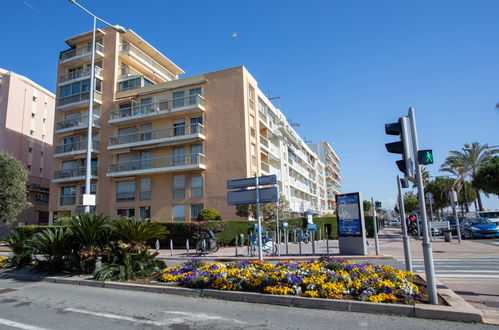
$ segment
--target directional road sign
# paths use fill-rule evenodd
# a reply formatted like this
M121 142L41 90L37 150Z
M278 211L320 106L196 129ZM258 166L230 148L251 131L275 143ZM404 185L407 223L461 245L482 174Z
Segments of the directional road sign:
M227 189L236 189L241 188L252 187L256 186L256 177L252 177L250 178L245 178L232 180L228 180L227 183ZM266 176L260 176L259 179L259 186L263 186L268 185L277 184L277 176L275 175L268 175Z
M228 191L227 195L228 205L254 204L256 203L256 189L248 189L250 190ZM259 189L259 199L260 203L269 203L278 201L278 190L276 186L275 187L263 188Z

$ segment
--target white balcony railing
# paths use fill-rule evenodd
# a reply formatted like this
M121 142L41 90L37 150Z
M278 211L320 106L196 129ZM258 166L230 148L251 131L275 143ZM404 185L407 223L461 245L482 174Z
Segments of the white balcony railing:
M113 146L117 145L151 141L163 139L180 137L194 134L198 133L204 135L204 126L198 123L195 124L185 125L173 127L169 127L156 130L147 131L143 131L135 133L125 134L109 137L109 146Z
M65 51L60 54L60 59L61 61L65 61L78 56L86 55L87 53L91 53L92 49L92 45L89 45L85 46L72 49ZM101 44L97 42L96 45L96 51L98 51L102 53L104 52L104 46Z
M56 171L54 173L54 179L62 179L71 178L82 177L86 175L86 169L85 167L81 167L79 168L74 168ZM92 167L91 170L91 175L93 176L97 176L98 167Z
M177 78L169 71L134 45L129 43L122 43L120 50L120 54L133 54L139 58L149 66L153 69L153 71L157 72L164 76L168 80L173 80Z
M86 137L84 140L77 142L55 146L55 154L67 153L68 152L82 151L86 150L87 144ZM92 149L95 150L99 150L99 141L93 141L92 144Z
M177 156L172 156L159 158L145 159L136 160L113 163L109 164L109 174L113 173L128 172L145 170L156 169L165 169L189 165L204 165L205 161L205 155L198 153L197 154L193 154Z
M75 94L64 97L59 98L58 101L58 107L60 107L75 103L77 103L89 100L90 93L91 92L88 91L77 94ZM94 97L94 101L96 101L101 102L102 98L102 94L100 92L96 91L95 92Z
M69 128L80 127L87 127L88 125L88 117L85 112L80 117L72 119L56 122L56 130L71 129ZM94 115L93 120L93 125L95 126L99 126L100 124L100 118L98 115Z
M151 104L137 105L125 108L110 111L110 120L116 120L116 119L140 117L146 115L152 115L155 113L162 113L171 111L177 109L190 106L198 106L196 107L204 106L204 99L201 95L197 94L181 98L177 98L170 100L164 100L157 103Z
M269 142L265 137L261 136L260 137L260 144L266 148L269 149Z
M91 72L91 68L83 68L78 70L61 75L59 79L59 83L61 83L72 80L81 78L90 77ZM103 71L103 69L97 66L95 68L95 75L98 76L102 77Z
M261 170L267 172L265 173L270 173L270 168L269 164L262 161L261 164Z

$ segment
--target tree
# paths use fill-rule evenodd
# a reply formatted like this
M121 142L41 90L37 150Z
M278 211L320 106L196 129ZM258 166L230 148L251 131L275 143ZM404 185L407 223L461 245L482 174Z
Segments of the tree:
M466 161L460 158L458 159L454 158L452 159L447 159L441 166L440 172L447 172L455 176L455 181L453 185L453 189L455 189L458 194L462 194L464 198L464 203L460 205L465 205L466 212L469 212L469 207L470 201L475 200L476 197L472 199L468 199L468 194L467 190L471 188L466 180L467 172L467 168ZM477 196L474 193L473 196Z
M404 194L404 207L406 214L409 214L414 211L418 210L419 206L418 200L416 196L413 191L409 191Z
M486 162L492 159L492 155L499 153L499 149L491 149L487 144L481 145L477 141L470 144L465 144L461 151L450 151L451 156L448 156L442 166L448 165L453 166L457 164L464 167L462 168L471 180L477 196L479 210L482 211L483 209L481 198L479 192L479 187L473 184L473 182L477 175L480 167Z
M24 168L21 162L12 156L0 151L0 223L7 224L15 220L16 216L24 209L31 206L31 204L27 198L27 172Z
M494 194L499 196L499 157L495 157L481 165L473 181L474 185L488 194Z
M435 210L442 209L450 205L449 193L452 189L455 181L456 180L452 178L440 177L436 177L435 180L428 182L428 183L425 189L425 193L430 191L433 195L434 203L433 207Z
M372 206L372 203L369 201L368 200L364 200L363 203L363 209L365 213L367 213L371 210Z
M205 208L200 211L200 212L197 219L199 221L221 221L222 219L220 212L213 208Z
M268 203L260 204L260 215L263 220L267 220L275 218L278 211L280 218L288 211L290 207L289 203L282 192L279 197L279 201L278 206L274 203ZM245 218L251 217L256 219L256 204L245 204L243 205L236 205L236 215Z

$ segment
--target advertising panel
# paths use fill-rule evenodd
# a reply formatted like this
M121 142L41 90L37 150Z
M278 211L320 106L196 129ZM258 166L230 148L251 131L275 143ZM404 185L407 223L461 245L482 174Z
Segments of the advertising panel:
M357 236L362 236L362 221L360 201L360 197L358 193L353 193L351 194L337 195L336 198L337 207L338 223L338 233L340 237Z

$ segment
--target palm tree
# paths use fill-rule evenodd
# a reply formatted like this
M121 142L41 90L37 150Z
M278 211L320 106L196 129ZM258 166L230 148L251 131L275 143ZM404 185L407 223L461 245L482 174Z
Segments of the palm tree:
M467 183L466 179L467 171L467 167L465 163L462 159L447 159L441 166L440 171L444 172L448 172L456 177L456 179L453 184L452 188L456 190L458 195L459 195L462 189L464 191L465 207L467 214L469 211L469 203L467 196Z
M450 151L451 155L447 157L442 167L443 169L452 168L458 173L465 173L464 177L468 176L472 182L476 178L480 166L492 158L493 154L499 153L499 149L493 149L489 148L488 144L482 145L476 141L470 144L466 143L460 151ZM482 211L483 209L482 203L478 187L474 186L477 197L479 210Z

